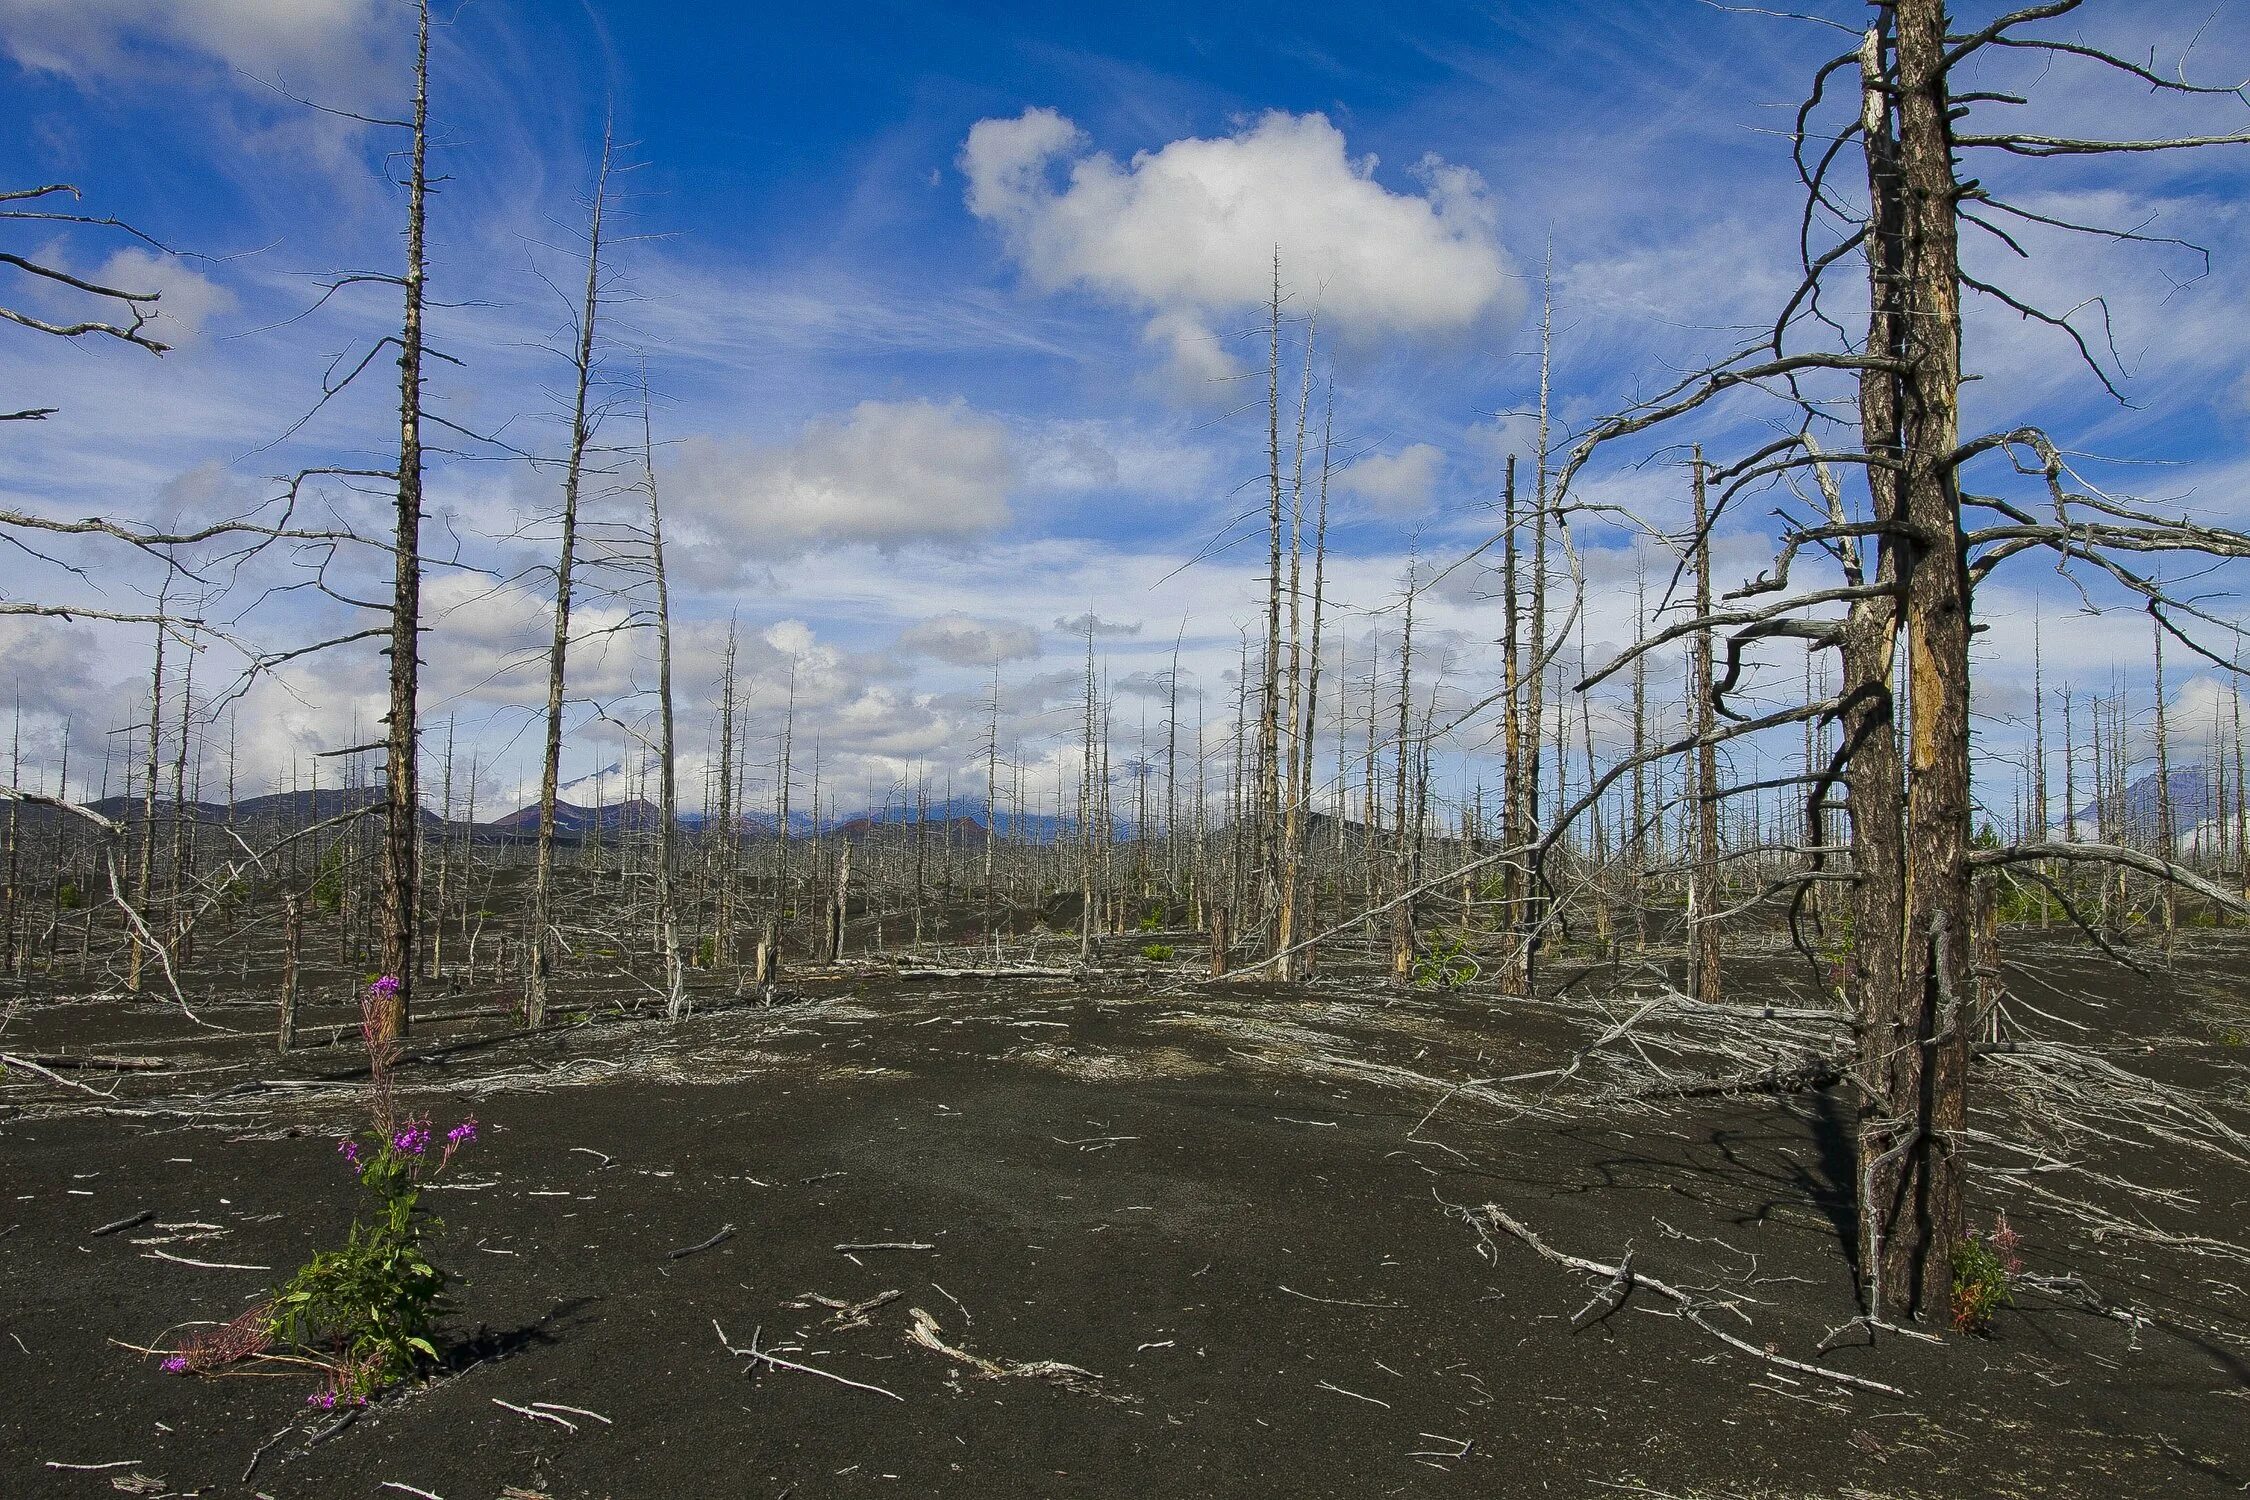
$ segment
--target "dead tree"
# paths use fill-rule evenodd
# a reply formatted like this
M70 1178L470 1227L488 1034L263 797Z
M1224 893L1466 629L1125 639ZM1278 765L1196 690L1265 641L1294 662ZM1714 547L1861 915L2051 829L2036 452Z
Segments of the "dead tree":
M665 967L668 1018L679 1020L684 1007L684 980L679 946L676 883L678 864L677 758L673 686L670 600L664 553L661 506L653 465L652 419L645 375L642 384L642 475L648 498L651 565L655 597L654 627L657 633L660 797L657 877L659 934Z
M610 143L606 135L589 210L586 274L575 326L571 428L565 465L548 680L531 937L528 953L526 1023L531 1030L544 1026L550 975L557 943L553 930L552 902L559 771L581 490L594 419L589 403L594 378L599 307L603 219L610 164Z
M1256 919L1262 923L1273 918L1278 904L1275 851L1281 794L1279 758L1279 679L1282 645L1282 555L1284 530L1280 432L1281 307L1280 254L1277 246L1274 255L1269 328L1268 437L1268 558L1264 652L1261 668L1256 766L1257 786L1251 871L1257 890Z
M2250 538L2084 487L2045 432L2027 425L1965 438L1959 430L1963 295L1983 296L2069 340L2105 387L2117 388L2079 327L1963 270L1959 241L1964 225L2014 245L1998 217L2155 243L2024 209L1958 173L1956 155L1974 150L2032 159L2250 143L2250 132L2151 140L2108 140L1969 128L1980 109L2025 102L1955 84L1981 54L2025 51L2175 95L2225 94L2033 29L2077 9L2081 0L2055 0L1962 32L1949 25L1942 0L1892 0L1879 8L1859 47L1824 64L1797 121L1796 148L1806 190L1802 280L1764 338L1585 432L1556 485L1560 494L1596 451L1734 396L1763 392L1796 412L1803 429L1710 472L1712 524L1734 498L1811 473L1823 479L1820 511L1786 521L1773 568L1739 591L1636 645L1584 687L1660 643L1709 629L1725 639L1709 694L1722 724L1649 752L1669 755L1823 717L1839 723L1839 745L1805 791L1811 810L1840 782L1848 788L1853 921L1846 986L1857 1028L1859 1259L1870 1313L1889 1319L1939 1315L1949 1302L1952 1250L1962 1236L1965 1126L1977 977L1972 962L1977 872L2065 859L2139 871L2218 899L2226 894L2176 863L2113 844L2025 842L1972 851L1969 691L1974 588L2010 558L2033 553L2094 577L2149 611L2172 639L2223 668L2231 663L2196 631L2229 627L2133 564L2133 557L2180 552L2222 559L2250 559ZM1783 638L1840 654L1835 696L1755 715L1729 705L1753 652ZM1865 332L1845 331L1824 291L1832 270L1865 266ZM1836 419L1838 378L1856 395L1854 443L1830 453L1813 436ZM1866 209L1849 206L1834 189L1834 173L1855 145L1865 162ZM1832 130L1820 114L1836 79L1856 80L1854 117ZM1781 885L1801 912L1806 886L1839 873L1818 852ZM1823 555L1837 564L1837 582L1792 580L1792 566ZM1971 467L2031 490L2021 501L1972 487ZM1843 503L1836 468L1858 470L1866 497L1858 515ZM1600 782L1566 812L1575 817L1603 790Z
M1694 634L1692 686L1696 740L1694 809L1697 846L1689 890L1689 993L1706 1003L1720 1000L1719 924L1713 919L1719 905L1719 793L1712 684L1713 632L1707 626ZM1712 552L1704 460L1698 445L1691 461L1692 527L1697 617L1707 619L1711 611Z
M383 1022L393 1036L404 1033L411 1015L411 996L419 952L418 867L420 808L417 769L421 558L420 531L423 514L423 377L430 16L428 0L418 0L416 55L407 188L406 267L398 281L404 293L399 341L400 387L392 599L389 630L389 688L385 727L385 791L381 862L381 971L398 981Z

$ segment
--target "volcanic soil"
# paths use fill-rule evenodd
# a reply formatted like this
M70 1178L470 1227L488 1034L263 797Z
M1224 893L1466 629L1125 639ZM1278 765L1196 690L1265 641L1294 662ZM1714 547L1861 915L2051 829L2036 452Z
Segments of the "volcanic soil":
M1669 1058L1657 1018L1564 1077L1505 1087L1477 1081L1566 1066L1632 1005L1584 1002L1605 976L1577 970L1570 995L1512 1004L1485 992L1396 992L1345 976L1294 989L1197 985L1153 969L1094 981L806 977L672 1024L610 1004L529 1039L489 1017L417 1025L400 1101L445 1123L473 1110L483 1131L430 1193L458 1303L444 1369L339 1423L306 1403L316 1378L287 1368L168 1378L151 1352L248 1306L349 1226L356 1190L333 1145L362 1118L348 1012L316 1007L288 1058L272 1055L265 999L214 997L194 1027L156 997L28 997L0 1042L22 1057L138 1057L154 1067L9 1069L0 1104L0 1495L321 1497L1060 1496L2220 1496L2250 1487L2250 1299L2243 1291L2250 1171L2225 1156L2087 1137L2066 1169L1980 1152L1976 1218L2006 1211L2035 1273L2079 1273L2098 1300L2022 1294L1986 1338L1828 1335L1855 1315L1847 1106L1837 1091L1655 1101L1620 1085ZM2213 936L2152 980L2060 947L2027 949L2010 982L2067 1034L2244 1122L2247 947ZM1727 1346L1642 1287L1602 1316L1605 1277L1556 1266L1478 1216L1496 1203L1559 1250L1668 1281L1751 1348L1898 1388L1893 1397ZM1779 962L1744 960L1738 985L1797 1005Z

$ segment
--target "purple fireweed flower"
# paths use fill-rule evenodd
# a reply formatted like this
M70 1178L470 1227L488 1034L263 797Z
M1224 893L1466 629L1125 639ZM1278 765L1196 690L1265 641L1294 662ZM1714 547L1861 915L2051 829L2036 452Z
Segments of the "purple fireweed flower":
M386 1001L396 996L400 988L400 981L396 976L384 975L375 979L369 987L371 993Z
M477 1133L477 1123L473 1115L464 1119L447 1133L447 1141L450 1146L456 1147L474 1141Z
M343 1138L338 1141L337 1150L355 1169L360 1165L360 1145L355 1139Z
M164 1373L176 1375L186 1373L188 1369L188 1361L182 1356L174 1355L163 1360L160 1367Z
M426 1124L412 1123L394 1135L392 1145L395 1151L405 1154L419 1156L425 1152L431 1141L431 1133Z

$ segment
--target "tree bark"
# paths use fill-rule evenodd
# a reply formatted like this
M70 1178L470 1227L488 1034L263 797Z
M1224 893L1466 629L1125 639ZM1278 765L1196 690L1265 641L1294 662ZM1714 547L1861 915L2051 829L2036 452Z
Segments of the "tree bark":
M1959 189L1952 164L1943 0L1900 0L1893 10L1895 70L1885 71L1883 26L1870 31L1861 56L1871 202L1871 351L1899 362L1862 373L1862 413L1883 559L1877 580L1896 583L1903 619L1892 625L1887 608L1857 609L1846 651L1848 689L1859 699L1845 720L1855 739L1850 796L1857 854L1854 982L1858 992L1862 1267L1872 1311L1889 1318L1943 1316L1951 1295L1951 1253L1963 1234L1963 1140L1974 984L1971 955L1974 912L1969 865L1969 589L1953 455L1958 443L1960 327L1957 221ZM1889 678L1892 642L1899 627L1906 631L1908 709L1904 808L1899 814Z
M381 852L381 971L398 981L382 1022L390 1036L402 1035L408 1027L419 943L417 846L419 817L417 762L420 559L419 532L423 514L422 384L429 26L428 0L419 3L406 237L407 249L400 345L400 455L398 464L385 755L386 797Z

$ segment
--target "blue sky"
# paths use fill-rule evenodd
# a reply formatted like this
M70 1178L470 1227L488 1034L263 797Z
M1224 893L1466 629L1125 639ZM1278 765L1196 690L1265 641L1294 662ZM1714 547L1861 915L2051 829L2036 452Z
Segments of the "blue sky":
M856 803L919 771L969 780L993 658L1001 658L1007 748L1042 788L1069 733L1083 643L1063 621L1095 615L1125 756L1174 644L1214 738L1263 557L1241 546L1180 570L1258 496L1264 440L1257 262L1280 248L1295 358L1316 312L1318 381L1336 393L1335 680L1356 681L1389 638L1410 556L1438 567L1486 535L1502 453L1530 456L1539 276L1552 257L1558 431L1581 425L1733 342L1788 291L1794 207L1780 132L1810 67L1849 40L1819 26L1697 4L1424 6L773 7L482 0L441 5L431 104L445 173L432 231L441 415L544 455L559 451L566 303L605 116L635 168L624 180L604 333L613 394L649 371L680 591L684 741L699 758L719 651L735 620L761 736L795 685L800 741L820 740L828 795ZM383 382L371 379L293 431L333 360L355 361L396 313L387 291L350 289L312 311L324 274L396 264L399 195L383 178L385 135L287 97L388 115L403 96L411 14L396 0L0 0L0 92L22 125L0 144L9 183L65 181L186 255L166 259L99 232L14 244L164 289L175 353L2 343L0 406L26 386L64 411L0 442L0 504L49 513L195 518L252 503L300 465L387 461ZM2248 150L2118 163L1991 164L1987 178L2041 203L2208 244L2213 268L2174 248L2026 239L2038 260L1971 248L2058 309L2107 293L2131 408L2110 401L2053 335L1989 308L1971 312L1972 423L2042 418L2110 484L2241 522L2250 413ZM480 449L433 466L432 503L463 564L437 575L428 714L477 748L499 801L528 776L552 472ZM2106 691L2146 677L2146 619L2081 613L2081 596L2035 566L1996 585L1980 697L1998 750L2027 706L2030 620L2044 618L2048 675ZM86 767L106 727L133 717L140 642L91 625L10 623L2 634L36 762L51 764L67 716ZM309 660L247 699L241 779L262 786L379 714L379 661L357 648ZM2099 5L2073 31L2135 53L2185 48L2202 77L2250 76L2250 9ZM633 723L646 713L647 641L627 633L588 641L566 777L635 753L595 709ZM2043 123L2119 133L2244 127L2237 100L2192 112L2059 73L2040 82ZM1443 692L1473 697L1489 679L1496 612L1467 573L1428 595L1421 621ZM225 613L260 644L284 644L348 620L278 558L259 565ZM129 607L154 580L112 551L86 552L87 577L11 558L0 594ZM1623 529L1586 529L1590 652L1627 638L1636 555ZM1680 469L1642 449L1588 474L1585 487L1662 527L1679 523ZM1721 552L1739 579L1756 571L1769 523L1746 510ZM1759 413L1730 409L1678 433L1723 447L1759 433ZM2208 718L2218 681L2178 670L2182 710ZM336 515L372 522L380 497L334 495ZM622 606L587 600L593 630L622 619Z

